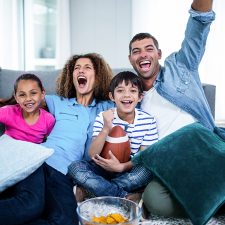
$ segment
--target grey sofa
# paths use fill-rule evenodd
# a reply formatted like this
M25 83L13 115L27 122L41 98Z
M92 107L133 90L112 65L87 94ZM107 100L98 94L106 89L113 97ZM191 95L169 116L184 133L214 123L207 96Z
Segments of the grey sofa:
M23 71L11 70L0 68L0 98L7 98L11 97L13 90L13 85L17 77L23 73L25 72ZM54 94L55 92L55 84L56 78L59 74L61 70L54 70L52 71L26 71L32 73L33 73L40 77L46 90L47 95L48 94ZM203 84L203 88L205 92L206 97L209 103L213 116L215 115L215 96L216 88L214 85L208 84ZM128 69L124 68L126 69L114 69L112 73L116 74L121 71L128 70L132 71L132 69ZM3 127L0 123L0 135L3 131Z

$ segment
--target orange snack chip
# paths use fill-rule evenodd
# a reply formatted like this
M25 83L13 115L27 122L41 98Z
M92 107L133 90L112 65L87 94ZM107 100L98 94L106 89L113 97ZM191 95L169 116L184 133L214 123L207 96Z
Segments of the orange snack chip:
M118 213L111 213L113 214L109 214L106 216L94 217L93 216L92 221L98 223L110 224L114 224L126 222L129 220L127 219L122 215Z

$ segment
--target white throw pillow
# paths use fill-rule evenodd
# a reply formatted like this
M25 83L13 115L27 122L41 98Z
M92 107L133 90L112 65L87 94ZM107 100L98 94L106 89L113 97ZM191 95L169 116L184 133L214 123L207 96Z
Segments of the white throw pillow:
M5 134L0 137L0 192L20 181L27 177L43 164L46 159L53 154L54 150L45 147L39 144L36 144L29 142L17 140L14 139Z

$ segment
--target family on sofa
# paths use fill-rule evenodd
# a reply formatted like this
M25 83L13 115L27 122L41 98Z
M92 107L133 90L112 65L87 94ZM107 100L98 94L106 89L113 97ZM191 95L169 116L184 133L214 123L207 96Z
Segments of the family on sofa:
M162 67L159 63L162 54L157 41L152 35L145 33L140 33L134 36L129 45L129 60L138 76L142 79L145 93L140 105L141 109L154 116L156 120L159 133L159 141L134 155L128 165L126 163L122 164L112 155L110 159L104 159L98 155L98 165L110 172L114 172L115 168L122 167L128 170L137 165L143 166L153 173L154 179L150 180L142 196L145 206L150 213L166 216L188 216L194 224L205 224L215 213L225 200L225 182L223 178L225 143L225 130L216 126L199 77L198 68L204 53L206 40L215 14L212 10L212 0L193 0L183 42L180 50L167 57ZM84 159L89 160L88 152L92 139L93 124L97 114L115 106L109 99L109 86L113 73L109 66L100 55L93 53L72 56L64 66L57 80L57 95L45 95L45 102L49 111L55 117L55 125L45 141L40 147L54 150L43 158L47 162L41 165L37 162L37 168L33 167L28 176L14 184L5 188L0 194L0 222L5 225L10 224L78 224L76 209L77 204L73 194L74 181L67 173L67 168L72 162ZM7 142L16 145L15 141L3 135L2 142L6 153ZM22 144L24 149L28 148L25 143L18 142L18 146ZM30 97L28 107L32 108L32 97Z

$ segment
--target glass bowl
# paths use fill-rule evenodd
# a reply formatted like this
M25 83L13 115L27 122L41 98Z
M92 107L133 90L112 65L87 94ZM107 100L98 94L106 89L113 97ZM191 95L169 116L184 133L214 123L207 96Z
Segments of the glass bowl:
M119 224L128 225L138 225L141 215L141 208L135 202L128 200L124 198L114 197L110 197L107 196L103 197L98 197L89 199L79 204L77 208L77 212L81 225L92 225L107 224L109 223L93 222L93 218L96 217L107 216L110 214L114 214L114 213L122 215L127 221L125 222L120 223L116 223L117 225Z

